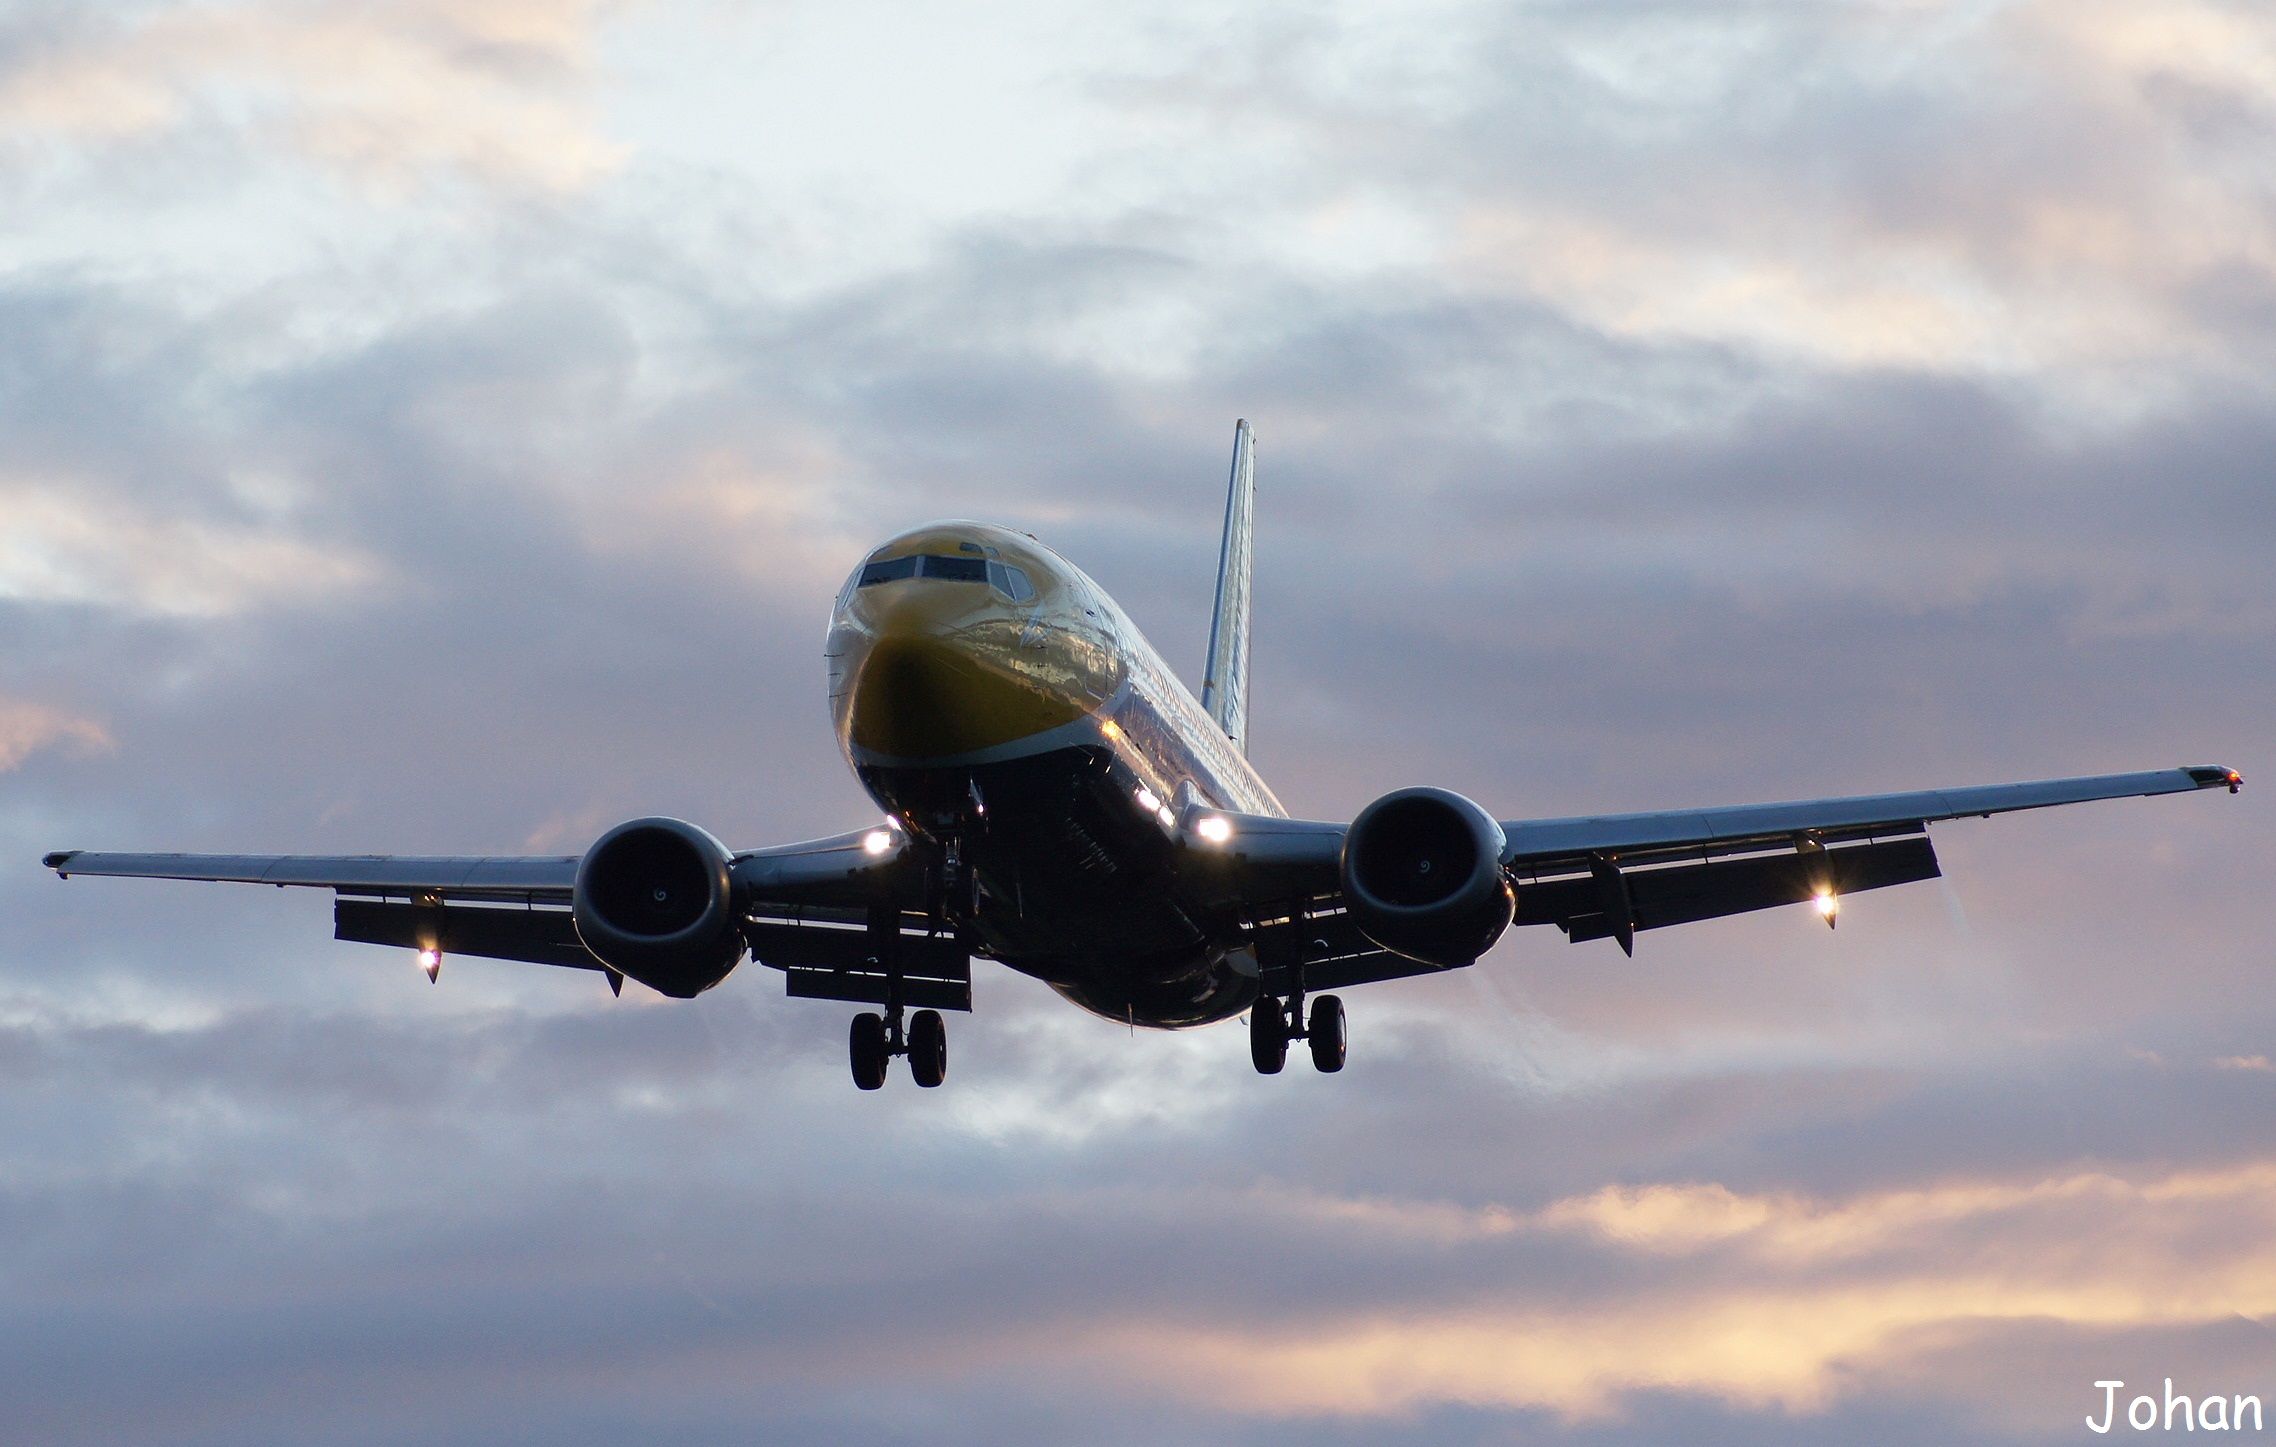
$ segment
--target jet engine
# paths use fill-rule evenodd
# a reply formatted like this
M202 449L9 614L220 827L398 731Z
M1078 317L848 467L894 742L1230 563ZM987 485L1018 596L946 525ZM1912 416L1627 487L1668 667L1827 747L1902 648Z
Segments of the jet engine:
M1339 869L1342 893L1353 922L1373 943L1398 954L1443 967L1470 964L1496 941L1513 920L1515 895L1499 861L1506 840L1498 823L1477 804L1448 790L1423 787L1399 790L1376 800L1360 812L1345 836Z
M688 999L717 984L741 962L746 947L731 895L729 851L713 836L681 820L647 817L618 825L599 838L581 858L573 885L572 912L576 932L588 950L611 968L668 996Z

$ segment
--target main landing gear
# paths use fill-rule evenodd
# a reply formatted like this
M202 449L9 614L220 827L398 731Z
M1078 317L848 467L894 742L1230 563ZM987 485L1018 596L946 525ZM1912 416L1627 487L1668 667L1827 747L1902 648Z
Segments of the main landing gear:
M874 949L872 960L884 973L883 1012L856 1015L849 1031L849 1061L856 1087L869 1092L883 1087L893 1055L908 1058L911 1077L922 1088L936 1088L944 1082L947 1069L947 1045L944 1019L936 1009L919 1009L904 1020L904 1000L909 984L903 969L905 948L898 911L888 906L872 909L867 929ZM928 892L932 895L933 938L941 937L949 927L948 902L961 897L968 917L977 889L972 876L961 868L955 841L951 839L944 864L933 871Z
M878 1090L885 1083L891 1056L902 1055L908 1057L911 1076L919 1087L934 1088L944 1083L947 1066L947 1046L944 1020L936 1010L919 1010L909 1017L905 1030L897 1008L888 1014L866 1013L855 1016L848 1036L851 1071L856 1085L863 1090Z
M1284 1067L1291 1039L1307 1040L1314 1067L1324 1074L1342 1070L1347 1052L1345 1013L1338 997L1324 994L1311 1001L1309 1023L1305 1022L1302 996L1285 1004L1275 996L1261 996L1250 1013L1250 1042L1253 1064L1260 1074L1278 1074Z

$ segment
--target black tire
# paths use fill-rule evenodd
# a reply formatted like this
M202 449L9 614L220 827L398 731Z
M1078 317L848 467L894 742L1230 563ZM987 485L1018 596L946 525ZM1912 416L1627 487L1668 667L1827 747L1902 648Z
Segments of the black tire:
M1331 994L1315 997L1310 1010L1308 1042L1313 1062L1319 1073L1335 1073L1342 1069L1346 1059L1346 1037L1345 1014L1339 998Z
M938 1087L944 1081L947 1067L947 1045L945 1027L941 1014L932 1010L921 1010L911 1017L907 1034L909 1063L912 1077L917 1085L924 1088Z
M1286 1015L1279 1001L1271 997L1260 997L1252 1008L1250 1016L1250 1045L1254 1067L1260 1074L1271 1075L1280 1073L1285 1064L1288 1047Z
M873 1091L882 1087L886 1081L889 1059L885 1024L881 1015L874 1013L862 1013L853 1018L849 1034L849 1051L851 1070L855 1084L862 1090Z

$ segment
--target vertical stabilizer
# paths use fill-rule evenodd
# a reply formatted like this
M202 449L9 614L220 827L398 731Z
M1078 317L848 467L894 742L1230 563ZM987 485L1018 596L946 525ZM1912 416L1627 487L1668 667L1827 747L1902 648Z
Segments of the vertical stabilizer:
M1254 502L1253 439L1249 424L1241 419L1237 424L1207 664L1200 703L1243 753L1247 744L1246 706L1251 580L1251 528Z

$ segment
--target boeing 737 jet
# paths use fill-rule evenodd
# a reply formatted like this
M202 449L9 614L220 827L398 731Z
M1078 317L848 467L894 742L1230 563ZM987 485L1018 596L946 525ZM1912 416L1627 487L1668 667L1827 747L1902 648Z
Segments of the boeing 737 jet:
M2236 770L2205 766L1957 789L1649 813L1510 821L1444 788L1403 788L1372 802L1348 823L1292 819L1246 757L1253 446L1247 423L1237 426L1207 666L1198 700L1090 577L1024 532L974 523L944 522L894 536L860 562L835 600L827 636L828 699L840 751L884 816L864 829L810 842L734 850L687 821L642 817L607 830L581 855L545 857L260 856L57 852L43 862L60 874L266 883L333 890L336 938L412 949L431 980L451 953L579 968L686 999L716 986L747 959L781 973L788 996L876 1005L851 1022L850 1069L861 1089L879 1089L898 1055L921 1087L946 1076L944 1011L969 1010L975 956L1041 979L1073 1003L1122 1025L1181 1029L1246 1015L1255 1069L1277 1074L1298 1039L1322 1072L1346 1061L1345 1013L1334 990L1471 966L1514 925L1555 925L1570 942L1610 939L1632 955L1638 932L1783 905L1813 907L1832 926L1844 896L1939 875L1927 827L1942 820L2100 799L2240 787Z

